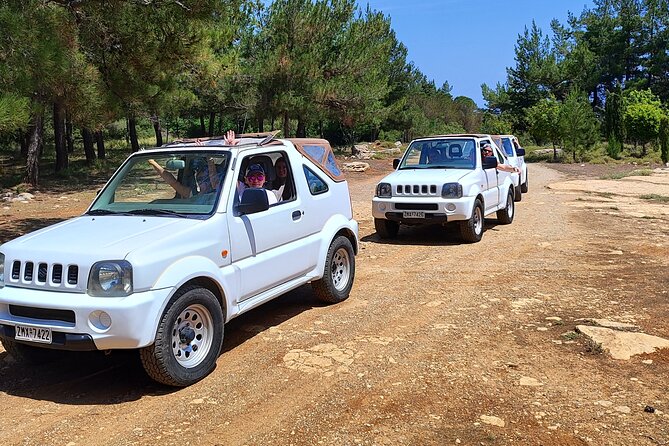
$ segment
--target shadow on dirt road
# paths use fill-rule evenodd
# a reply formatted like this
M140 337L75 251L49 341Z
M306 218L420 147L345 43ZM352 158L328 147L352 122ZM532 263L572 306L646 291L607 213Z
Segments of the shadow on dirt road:
M42 365L28 365L17 362L5 352L0 353L0 393L37 400L49 401L69 405L88 405L93 404L110 405L139 400L146 395L157 396L172 393L180 389L160 385L151 380L145 373L136 350L116 350L109 354L102 352L73 352L63 351L58 361ZM303 286L275 300L230 321L225 327L225 336L220 361L225 361L225 354L272 327L277 326L304 312L324 305L317 301L310 286Z

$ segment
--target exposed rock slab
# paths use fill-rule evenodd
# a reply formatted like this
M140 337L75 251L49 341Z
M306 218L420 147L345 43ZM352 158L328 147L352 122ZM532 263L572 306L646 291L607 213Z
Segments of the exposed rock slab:
M608 319L591 319L591 321L602 327L610 328L615 329L638 329L639 327L633 324L626 323L607 320Z
M596 342L601 344L604 349L608 351L612 358L622 360L629 360L632 356L645 353L652 353L661 348L669 348L669 340L643 333L622 332L603 327L595 327L583 325L578 325L576 329Z
M370 164L363 162L351 162L349 163L344 163L342 166L342 170L352 172L363 172L370 168Z
M480 418L483 423L495 426L501 427L505 427L505 421L498 417L494 416L481 415Z

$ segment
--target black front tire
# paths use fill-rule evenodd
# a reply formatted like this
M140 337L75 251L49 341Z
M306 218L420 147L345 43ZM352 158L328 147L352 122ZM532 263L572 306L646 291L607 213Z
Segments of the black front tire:
M512 223L515 215L515 206L511 190L509 190L507 197L506 206L502 209L498 210L496 215L498 220L501 224L508 224Z
M56 361L62 355L62 351L46 348L37 347L18 342L12 339L6 338L2 338L1 341L6 352L10 355L18 362L31 365L38 365Z
M156 381L171 386L184 387L199 381L213 371L222 347L224 328L223 312L220 304L212 292L202 287L192 285L183 288L172 297L165 310L159 324L154 344L140 349L140 356L143 367L149 376Z
M484 215L482 202L478 199L475 200L471 218L465 221L460 222L460 232L462 240L469 243L475 243L481 240L484 230Z
M354 281L355 271L355 255L350 240L344 236L337 236L333 241L328 249L323 278L319 280L312 282L312 287L319 300L328 303L338 303L348 298Z
M377 233L380 237L385 239L390 238L395 238L399 231L399 223L391 220L381 219L374 218L374 222L375 228Z

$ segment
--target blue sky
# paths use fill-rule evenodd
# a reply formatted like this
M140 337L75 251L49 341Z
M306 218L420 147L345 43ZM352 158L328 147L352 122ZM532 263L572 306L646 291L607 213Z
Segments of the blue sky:
M480 106L484 105L480 87L484 82L493 88L497 82L505 83L506 79L506 68L514 65L514 48L519 34L523 33L526 25L529 29L533 19L545 34L550 32L550 21L555 18L565 25L569 11L578 16L585 8L593 8L593 0L358 0L359 6L364 9L368 3L373 10L381 11L390 18L397 37L408 49L408 60L413 62L415 66L439 87L448 80L454 96L469 96Z

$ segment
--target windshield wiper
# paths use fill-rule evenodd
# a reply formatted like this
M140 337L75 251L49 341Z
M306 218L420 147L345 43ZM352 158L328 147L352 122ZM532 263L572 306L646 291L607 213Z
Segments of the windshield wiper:
M104 209L95 209L87 212L86 211L86 215L108 215L117 214L117 212Z
M137 209L124 212L125 214L140 215L162 215L179 216L183 216L184 214L175 211L163 209L151 209L146 208L142 209Z

